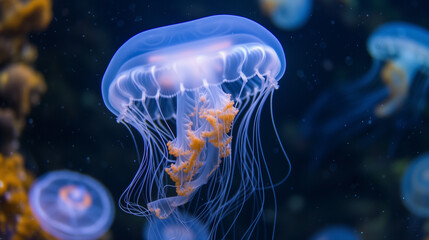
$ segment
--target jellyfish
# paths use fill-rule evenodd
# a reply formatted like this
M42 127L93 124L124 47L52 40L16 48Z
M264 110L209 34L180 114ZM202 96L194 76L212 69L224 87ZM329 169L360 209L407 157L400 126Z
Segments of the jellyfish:
M180 212L176 212L178 213L173 214L168 218L164 219L154 218L147 223L143 233L144 237L143 239L152 240L168 240L172 239L179 240L198 240L209 239L209 234L207 228L196 218Z
M361 239L354 229L351 228L347 226L339 225L333 225L323 229L310 238L312 240L335 240L339 239L344 240L359 240Z
M121 196L120 207L128 213L148 217L153 215L164 220L177 208L190 202L198 192L199 197L194 200L199 216L203 216L209 222L219 223L219 219L235 210L240 212L246 200L253 196L263 204L263 193L253 194L267 189L266 182L272 187L286 179L290 171L289 164L284 179L274 184L268 170L260 136L260 116L264 104L269 96L272 113L272 94L278 87L278 82L285 72L286 60L282 47L277 39L264 27L246 18L229 15L216 15L192 21L154 29L137 34L120 47L111 60L103 77L102 86L103 99L108 109L117 116L117 121L134 127L142 136L143 146L141 163L133 180ZM271 117L277 139L288 165L289 161L279 140L271 112ZM254 218L258 220L262 213L261 207ZM263 175L268 177L265 182Z
M96 180L86 175L66 170L61 170L48 173L35 180L31 188L29 194L29 200L31 209L34 215L44 230L57 238L64 240L90 240L99 238L109 229L114 217L114 208L112 198L107 189L100 183Z
M410 212L419 217L425 218L429 218L429 153L425 153L420 156L416 159L412 161L410 165L407 168L402 178L401 187L401 193L404 205L408 208Z
M294 30L299 28L303 26L307 22L311 15L312 7L313 3L312 0L259 0L262 11L267 15L271 17L272 22L278 27L282 29L289 30Z
M363 77L356 81L342 86L332 88L322 93L308 110L303 119L303 134L315 141L310 141L317 155L322 156L331 150L337 145L352 137L372 128L376 129L373 136L375 136L388 127L394 129L404 129L416 123L424 109L429 87L429 32L421 27L402 22L394 22L382 25L372 33L367 42L367 48L373 59L373 64L370 70ZM390 156L394 151L394 147L388 150Z

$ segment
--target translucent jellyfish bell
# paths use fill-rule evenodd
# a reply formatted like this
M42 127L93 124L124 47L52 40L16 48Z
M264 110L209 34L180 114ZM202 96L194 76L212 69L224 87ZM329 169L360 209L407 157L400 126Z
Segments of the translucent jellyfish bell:
M274 24L280 28L288 30L294 30L303 26L307 22L311 15L313 0L259 0L261 8L263 12L270 16Z
M426 100L429 89L429 31L409 23L395 22L382 25L372 33L367 42L367 48L373 59L373 64L370 70L362 77L353 82L348 83L341 86L336 86L322 93L315 103L307 112L305 119L304 134L309 136L313 140L318 152L325 152L335 144L339 143L362 132L370 126L378 125L382 120L385 126L391 122L393 129L403 129L417 122L426 104Z
M260 78L270 78L276 82L283 76L286 68L286 61L282 47L278 41L270 32L260 25L248 19L242 17L226 15L217 15L179 24L149 30L136 35L130 39L120 47L112 58L104 74L102 84L103 101L111 112L118 116L124 115L134 101L143 100L147 103L147 113L156 118L173 118L175 105L173 98L179 93L187 92L218 85L227 88L233 99L239 97L244 98L250 94L254 94L255 88L260 89L262 82ZM252 82L243 85L243 80Z
M411 162L407 169L402 178L401 188L402 198L405 205L414 215L425 218L429 218L429 154L426 153Z
M179 240L202 240L209 239L209 233L207 229L203 224L199 222L197 218L193 218L185 214L177 212L168 218L164 219L152 218L146 225L144 232L144 239L151 240L168 240L172 239Z
M67 240L90 240L99 238L109 229L114 217L114 208L112 199L107 189L100 183L91 177L67 170L51 172L37 179L32 186L30 190L29 197L30 205L33 213L45 231L60 239Z
M349 227L341 225L333 225L323 229L310 238L312 239L310 240L358 240L362 239L360 237L355 230Z
M259 122L262 107L267 98L278 88L278 82L285 72L286 60L282 47L277 39L264 27L246 18L227 15L218 15L146 31L136 35L121 46L113 57L103 77L102 86L103 99L106 105L117 117L118 122L130 124L139 131L143 138L143 157L141 165L134 179L121 198L122 210L141 216L149 216L153 214L162 219L166 218L178 207L190 202L197 191L206 184L206 203L197 209L210 212L205 217L215 220L218 214L224 215L241 206L246 199L254 195L255 189L263 188L261 178L265 169L263 153L260 137ZM238 125L234 142L232 134L234 125ZM234 175L239 183L233 186ZM253 133L249 138L248 131Z

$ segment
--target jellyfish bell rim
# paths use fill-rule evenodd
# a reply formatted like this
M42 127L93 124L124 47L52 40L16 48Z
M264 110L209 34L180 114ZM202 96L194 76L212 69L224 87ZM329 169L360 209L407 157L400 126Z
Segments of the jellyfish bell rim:
M193 235L197 235L199 238L196 239L208 239L210 234L209 235L209 230L206 225L199 220L199 219L181 211L175 211L172 215L165 219L160 219L155 217L153 221L151 220L146 222L143 228L143 236L148 239L153 239L152 234L156 233L165 233L165 229L171 226L176 226L189 229ZM166 236L163 234L161 234L161 236Z
M28 197L31 210L34 216L45 231L58 238L67 240L82 239L95 239L103 235L110 227L113 222L115 214L115 209L113 199L107 188L100 182L91 176L68 170L57 170L46 173L35 180L29 191ZM97 193L100 201L103 205L107 206L100 216L101 221L97 222L89 226L74 227L62 222L51 222L47 220L53 219L46 212L42 211L40 194L44 191L51 185L59 184L55 181L64 181L68 183L58 188L58 192L62 187L80 183L84 188L88 188L88 190ZM56 207L55 204L51 205L51 209ZM94 227L97 231L93 231Z
M341 239L352 240L356 240L360 239L358 234L356 230L353 228L347 225L341 224L333 224L321 229L311 236L310 240L331 240L336 239L341 236Z
M109 101L110 86L118 75L121 66L130 59L142 54L158 50L165 47L170 47L189 42L221 36L233 35L242 33L251 35L257 38L275 51L280 61L280 69L278 73L275 77L276 81L280 80L284 74L286 69L286 57L282 46L278 39L268 30L257 22L244 17L233 15L214 15L193 20L147 30L137 34L132 37L120 46L111 59L103 76L101 90L104 103L109 110L117 116L121 113ZM214 23L224 26L229 26L229 28L222 28L217 25L217 29L204 33L198 32L198 34L207 34L203 36L197 36L194 29L197 28L201 30L206 25L210 23L212 27ZM193 34L190 40L182 36L183 32ZM167 44L157 45L156 41L160 42L164 41L168 39ZM144 39L146 45L139 44ZM147 39L153 39L152 43ZM131 50L129 46L134 46ZM166 31L169 35L165 36ZM170 40L174 38L174 41Z
M399 58L403 56L410 56L418 62L425 62L429 66L429 30L414 24L406 22L394 21L396 22L389 22L381 25L373 31L367 41L367 50L374 59L386 61L392 58ZM379 48L382 42L385 48L391 48L387 50ZM390 47L385 47L388 43ZM424 55L424 57L416 57Z

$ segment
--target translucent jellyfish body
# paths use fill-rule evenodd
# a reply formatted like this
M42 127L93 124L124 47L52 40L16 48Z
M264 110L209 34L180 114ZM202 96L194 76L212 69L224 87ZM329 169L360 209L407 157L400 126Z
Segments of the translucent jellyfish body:
M205 226L196 219L184 214L178 212L165 219L153 218L149 221L144 230L144 239L151 240L168 240L172 239L179 240L204 240L209 239L209 233Z
M161 219L167 218L176 208L189 202L202 186L206 185L203 195L204 201L196 200L199 204L198 210L210 221L218 222L219 218L242 206L247 198L251 197L261 184L262 172L266 171L260 138L259 121L263 104L273 91L278 88L278 81L285 73L286 61L282 47L276 38L262 26L246 18L227 15L217 15L179 24L149 30L136 35L123 44L113 57L105 73L102 83L102 91L105 104L117 117L117 121L129 124L139 131L143 139L143 159L137 174L121 198L121 206L123 210L141 216L148 216L154 214Z
M301 27L307 22L311 15L313 0L259 0L262 11L267 15L270 16L273 22L277 27L288 30L293 30Z
M332 225L334 226L330 226L323 229L312 237L311 240L359 240L361 239L357 233L356 231L349 227L341 225Z
M31 208L33 213L45 231L58 238L64 240L90 240L99 238L109 229L114 217L114 208L112 199L107 189L100 183L91 177L78 173L65 170L48 173L37 179L30 189L29 198Z
M328 142L332 145L340 142L361 132L369 126L387 119L393 124L395 129L402 129L416 122L425 106L425 101L429 87L429 31L409 23L396 22L382 25L372 33L367 42L367 48L374 61L372 67L368 73L356 81L339 87L335 87L321 94L306 114L304 127L307 134L318 141L314 144L329 148L324 143Z
M389 98L378 104L375 109L375 114L379 117L387 117L399 110L409 96L413 99L407 107L414 108L420 112L424 106L429 83L429 32L421 27L407 23L396 22L383 25L372 34L368 41L368 49L375 61L382 61L385 63L381 72L381 77L387 87L389 94Z
M402 198L405 205L414 215L424 218L429 218L429 153L426 153L411 162L411 163L406 170L402 178L401 188Z

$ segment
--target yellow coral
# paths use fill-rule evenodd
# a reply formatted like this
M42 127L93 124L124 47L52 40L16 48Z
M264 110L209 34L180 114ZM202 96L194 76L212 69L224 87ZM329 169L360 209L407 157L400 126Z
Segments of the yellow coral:
M30 112L31 106L39 102L40 95L46 91L46 85L42 75L26 65L22 64L12 64L4 69L0 74L0 94L5 101L1 104L5 107L13 109L15 113L15 120L14 124L16 132L20 133L25 123L25 119Z
M42 30L48 25L52 18L52 5L51 0L30 0L26 1L18 0L4 0L0 2L1 15L0 24L0 33L14 34L19 33L27 33L31 31Z
M43 231L31 212L30 205L29 207L27 193L34 179L32 175L24 168L23 157L19 154L15 153L9 157L5 157L0 154L0 236L3 236L7 239L15 240L34 239L55 239L47 233Z
M10 62L22 61L28 63L34 62L37 56L37 50L33 45L29 43L26 35L30 32L46 28L52 18L52 5L51 0L0 0L0 66Z
M27 39L20 35L16 36L2 36L0 33L0 65L3 65L11 61L15 62L18 61L23 62L30 63L34 62L37 57L37 49L33 45L29 43Z
M47 88L41 75L28 66L11 62L22 62L31 63L36 59L37 53L35 47L28 43L26 34L31 31L44 29L52 19L51 0L0 0L0 65L4 66L9 63L9 66L0 71L0 93L2 101L2 108L0 112L0 129L2 133L0 145L0 190L0 239L20 240L31 239L55 239L43 230L32 214L28 201L27 193L34 178L24 167L22 155L10 152L18 147L17 138L25 124L25 120L30 111L31 106L39 101L39 97ZM7 158L4 154L11 154Z

